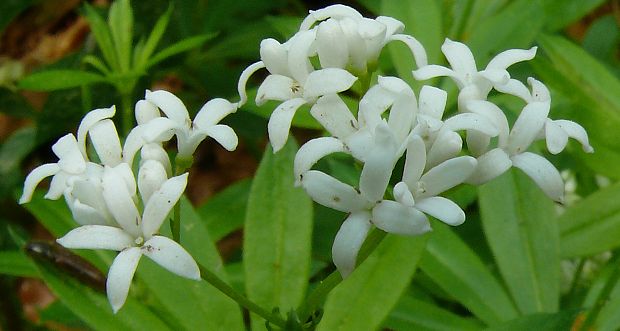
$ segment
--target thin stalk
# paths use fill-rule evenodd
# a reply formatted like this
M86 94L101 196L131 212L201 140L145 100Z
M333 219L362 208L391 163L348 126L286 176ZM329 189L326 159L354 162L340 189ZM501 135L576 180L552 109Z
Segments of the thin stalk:
M577 288L579 281L581 278L584 268L586 262L586 258L582 258L579 262L573 276L573 280L571 284L571 286L566 297L571 298L573 297Z
M618 263L620 259L616 258L610 261L615 264L608 279L607 280L603 288L599 294L592 309L588 312L586 317L584 321L579 330L583 331L587 331L591 329L594 325L600 313L604 306L608 301L612 291L620 279L620 263Z
M343 280L339 272L336 270L324 279L309 295L306 301L297 310L301 323L305 323L310 316L325 300L328 294ZM358 255L358 265L362 263L374 250L379 245L386 235L387 233L378 229L374 229L369 235L365 241Z
M181 225L180 216L180 201L175 204L173 213L173 217L171 221L170 226L173 238L174 241L180 244L180 223Z
M281 317L268 311L260 306L239 293L213 273L203 266L199 266L201 274L201 278L232 299L238 303L239 305L260 316L270 323L280 328L284 328L286 323Z
M132 100L131 93L121 93L121 117L122 131L125 138L129 133L133 125L133 113Z

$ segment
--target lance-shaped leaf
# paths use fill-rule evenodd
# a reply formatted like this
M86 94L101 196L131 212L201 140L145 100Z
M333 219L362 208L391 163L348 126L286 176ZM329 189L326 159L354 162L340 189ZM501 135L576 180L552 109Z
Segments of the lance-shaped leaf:
M78 70L47 70L45 71L37 72L25 77L19 81L19 88L38 91L51 91L77 87L105 81L106 79L104 76L90 72Z

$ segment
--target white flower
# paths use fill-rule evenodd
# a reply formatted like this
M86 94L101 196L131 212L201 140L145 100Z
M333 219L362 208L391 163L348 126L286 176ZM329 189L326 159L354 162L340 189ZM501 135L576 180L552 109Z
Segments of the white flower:
M106 165L115 166L121 162L121 150L120 143L116 129L111 119L115 113L115 106L93 110L86 115L81 122L77 133L78 139L72 134L68 134L60 138L52 147L54 153L59 159L57 163L47 163L36 168L25 178L24 190L19 202L23 204L30 201L35 188L46 177L53 176L48 193L44 197L48 199L58 199L71 184L71 180L84 175L88 169L93 168L94 164L90 162L86 152L86 137L89 135L94 148L101 162Z
M57 240L63 247L82 249L103 249L119 251L109 270L106 287L108 299L115 313L121 308L126 300L131 282L141 256L145 255L166 269L180 276L192 279L200 279L199 268L191 256L179 244L168 238L156 234L172 208L180 198L187 183L188 173L165 180L158 189L153 189L162 179L161 175L165 173L160 164L154 161L149 165L145 164L140 171L145 176L139 178L140 194L145 205L141 216L134 200L136 193L136 184L128 164L123 163L116 167L105 167L102 179L103 197L118 226L94 225L85 225L72 230L63 237ZM145 174L156 171L157 175ZM155 163L154 169L149 168Z
M238 138L233 129L226 125L218 124L225 116L236 111L237 106L224 99L214 99L207 102L200 110L192 123L185 105L181 100L172 93L161 90L152 92L147 90L145 94L145 101L151 105L138 102L136 109L136 116L140 124L131 131L126 140L124 147L124 162L131 164L136 152L144 146L150 144L160 144L176 136L178 149L178 157L183 158L191 157L198 145L208 136L214 139L227 150L231 151L235 149L238 143ZM167 116L160 116L159 110Z

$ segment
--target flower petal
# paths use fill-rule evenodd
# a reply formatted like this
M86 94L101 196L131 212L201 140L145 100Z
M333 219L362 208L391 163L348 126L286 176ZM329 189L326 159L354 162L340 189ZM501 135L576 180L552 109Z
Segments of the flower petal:
M310 170L302 174L301 182L302 186L309 196L316 202L324 206L337 210L345 212L355 212L363 209L367 207L368 203L356 189L322 172L315 170Z
M161 225L168 215L173 207L181 197L187 184L188 172L181 175L173 177L164 182L158 190L154 192L150 199L147 201L144 209L142 222L141 226L142 232L145 238L149 238L158 231Z
M335 237L332 249L332 258L338 270L344 279L355 269L355 267L358 253L363 243L366 238L371 227L370 218L370 213L364 211L351 214L346 218Z
M148 101L144 100L139 100L135 106L135 115L138 126L146 123L153 119L157 118L161 116L160 111L154 104Z
M400 203L408 207L412 207L415 205L415 201L411 192L408 187L408 185L404 182L399 182L394 186L393 193L395 200Z
M547 148L551 154L557 154L561 152L565 147L568 142L568 134L557 124L551 119L547 119L544 128L545 133L545 137Z
M322 68L345 68L347 64L349 56L349 51L346 42L346 38L338 22L334 19L328 19L328 20L320 24L317 29L316 46L319 59Z
M102 108L93 110L86 114L82 120L78 128L77 135L77 141L79 146L79 150L85 158L87 156L86 149L86 135L90 130L92 126L105 119L112 118L116 110L114 106L107 108Z
M110 166L115 166L121 162L121 155L122 151L118 134L115 126L112 120L107 119L99 122L91 127L89 131L90 138L102 164Z
M304 85L304 93L303 91L304 98L309 99L321 96L327 94L338 93L349 89L358 78L353 75L344 69L334 68L327 68L325 69L317 70L312 72L308 75Z
M473 172L476 166L477 162L475 158L468 156L461 156L446 161L432 168L420 178L420 184L425 191L418 196L421 197L430 197L435 196L465 181Z
M315 38L316 32L317 31L312 30L308 31L298 31L289 41L290 45L288 50L288 69L292 77L298 82L303 84L306 80L309 73L313 71L313 68L309 60L310 50L313 46Z
M566 120L557 120L553 122L563 129L568 135L570 137L577 140L581 144L584 151L588 153L592 153L595 151L589 143L588 136L584 128L580 125L572 121Z
M322 158L327 155L338 152L346 152L347 149L343 142L333 137L319 137L311 140L302 145L295 156L294 165L294 170L296 181L296 185L301 185L301 175L311 169L312 166Z
M75 178L75 176L62 171L60 171L53 176L50 182L49 188L47 192L44 197L45 199L56 200L62 196L64 192L70 184L69 183L72 178Z
M238 138L235 132L232 128L227 125L222 124L218 124L204 129L204 132L210 137L217 141L224 148L229 151L234 151L238 144Z
M482 133L491 137L496 137L499 133L499 131L493 123L488 119L484 116L478 114L472 113L461 113L453 116L444 121L445 125L448 129L452 131L469 130L473 130L478 131Z
M166 237L160 236L153 236L152 238L145 242L141 249L143 255L147 256L158 264L171 272L183 277L196 280L201 280L200 272L197 264L190 254L181 246L174 241Z
M133 166L133 161L136 153L147 143L144 138L143 135L145 129L143 125L140 125L135 127L130 131L125 140L123 147L123 162Z
M345 5L339 4L335 4L316 10L311 10L309 14L300 25L300 30L307 30L311 28L313 24L319 21L325 20L331 17L340 19L346 17L357 19L361 19L363 16L356 10L351 7Z
M176 133L184 131L186 132L190 129L188 127L180 126L179 127L178 123L171 119L166 117L159 117L154 119L143 125L142 124L143 129L141 132L144 141L151 143L159 143L169 141L174 135Z
M44 164L32 170L27 176L24 182L24 189L19 201L20 205L31 201L34 191L36 187L41 181L47 177L52 176L56 174L60 171L60 167L55 163L51 163L47 164Z
M141 150L141 164L149 160L153 160L159 162L166 169L166 173L170 176L172 172L170 159L168 154L161 144L157 143L150 143L144 145Z
M530 152L527 152L510 157L514 166L524 171L543 191L547 196L554 200L562 203L564 194L564 185L562 177L558 171L548 160L541 156Z
M507 154L500 148L495 148L480 156L477 160L478 160L476 168L474 171L466 181L468 183L475 185L481 185L499 176L512 167L512 162Z
M483 116L490 120L498 131L498 144L501 148L507 146L510 130L508 121L504 113L497 105L485 100L473 100L463 103L466 110Z
M442 66L436 65L427 65L419 67L419 69L412 71L412 73L415 79L420 81L422 80L426 80L437 77L447 77L456 78L456 73L452 70L448 68Z
M383 197L396 162L398 158L396 154L396 144L394 136L385 122L375 128L375 139L373 148L370 152L366 159L362 170L359 184L362 195L370 201L380 201Z
M421 68L427 66L428 62L426 52L422 44L418 40L413 37L409 35L403 34L395 34L389 38L390 41L397 40L402 42L408 47L412 54L415 60L417 68Z
M167 175L166 171L164 167L160 162L153 160L147 160L142 164L139 169L137 182L142 201L148 201L154 192L158 190L161 186L167 179Z
M373 145L374 138L372 134L368 128L363 128L345 138L344 141L349 151L350 151L354 158L363 162L365 161Z
M205 105L204 104L196 115L193 122L194 127L200 129L209 127L214 125L220 122L223 118L232 113L236 112L237 109L236 104L234 104L225 99L220 98L216 98L208 101Z
M447 100L447 92L438 88L426 85L425 85L420 89L419 100L419 110L421 114L425 114L437 119L442 119Z
M424 214L415 208L406 206L397 202L389 200L383 200L374 207L372 211L372 222L381 230L391 233L406 235L419 235L431 231L431 228L427 218Z
M469 48L464 43L453 41L447 38L446 38L441 48L453 71L458 74L461 81L464 81L466 76L472 76L478 72L474 57Z
M514 124L509 136L508 149L511 154L517 154L525 151L534 140L543 127L547 118L549 111L550 103L534 102L526 105Z
M242 71L239 80L237 84L237 89L240 97L240 101L236 104L238 108L242 107L247 101L247 93L246 88L247 82L252 74L260 69L266 67L262 61L257 62L252 64Z
M181 100L173 94L164 90L151 91L147 90L145 94L145 99L155 105L172 120L179 126L189 126L190 121L187 109Z
M319 98L313 106L310 111L313 117L330 133L335 137L343 139L357 131L357 121L347 106L337 94L328 94Z
M426 148L424 142L420 136L414 135L410 140L407 147L407 151L403 173L403 180L407 185L408 187L412 188L416 186L425 168L426 162Z
M532 100L531 95L529 90L521 81L514 79L510 79L506 84L496 85L493 87L498 91L507 94L513 95L520 98L526 102L531 102Z
M427 153L426 168L431 168L444 161L452 158L458 155L462 148L462 139L460 135L443 127Z
M292 120L295 113L299 107L300 107L307 102L301 98L296 98L284 102L277 107L272 113L268 123L268 129L269 139L273 147L274 153L280 150L285 144L287 140Z
M139 236L138 225L140 222L140 216L136 206L133 200L133 196L127 186L126 179L110 167L106 167L103 174L102 179L103 196L107 206L117 223L127 232L135 237Z
M415 207L421 211L436 218L445 223L454 226L462 224L465 220L465 213L455 202L443 197L431 197L429 198L423 199L416 201Z
M71 202L67 200L67 205L71 211L73 219L80 225L108 225L110 222L105 218L101 212L93 207L83 203L78 199L76 199Z
M57 164L62 170L71 174L80 174L84 172L86 167L86 154L82 154L80 150L77 142L73 134L67 134L59 139L52 147L54 154L58 156L59 160Z
M537 47L533 47L527 50L523 49L511 49L504 51L493 58L489 62L486 69L500 69L505 70L510 66L516 63L533 59L536 55Z
M134 246L134 238L119 228L110 226L100 225L84 225L70 231L62 237L56 240L58 243L66 248L77 249L102 249L120 251L130 247Z
M285 46L280 43L276 40L271 38L268 38L261 41L260 46L260 57L263 65L271 74L289 76L291 71L288 68L288 52Z
M136 247L131 247L120 252L116 257L110 267L107 277L106 287L108 299L112 307L114 313L116 313L125 303L134 274L142 254L141 249Z
M259 87L256 94L255 103L260 106L271 100L285 101L286 100L292 99L299 95L299 91L301 88L298 82L287 76L277 75L272 74L266 77Z

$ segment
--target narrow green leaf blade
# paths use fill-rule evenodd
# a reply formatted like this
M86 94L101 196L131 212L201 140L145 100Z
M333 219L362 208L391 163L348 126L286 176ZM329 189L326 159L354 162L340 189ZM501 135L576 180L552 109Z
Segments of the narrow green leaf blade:
M565 0L561 1L549 0L544 0L544 8L546 15L545 29L551 31L556 31L566 27L575 22L605 2L605 0L591 0L587 1L579 0Z
M209 199L206 203L199 207L196 211L204 221L214 242L216 242L232 232L242 227L245 220L245 216L250 189L252 183L250 179L245 179L229 186Z
M553 202L527 177L516 170L512 169L501 176L486 184L479 187L479 200L482 224L486 237L502 276L519 310L524 314L543 312L556 312L559 304L560 263L559 258L559 233L556 221Z
M387 316L409 284L415 271L426 242L427 236L414 237L387 235L374 252L346 279L336 287L330 293L325 304L323 317L317 328L318 331L347 330L353 331L376 330Z
M307 286L310 269L312 220L312 202L301 188L294 188L293 161L298 147L291 137L283 149L274 154L270 146L266 150L253 181L248 202L244 236L244 270L246 277L246 291L249 298L268 310L277 307L284 313L296 308L304 297ZM264 329L264 321L252 315L253 330Z
M119 60L115 51L114 43L112 37L109 27L103 19L91 5L85 3L85 10L86 18L90 25L91 32L92 32L102 53L104 58L108 64L109 67L115 71L119 71L120 67Z
M140 67L147 63L149 57L152 55L160 41L168 25L171 16L173 11L173 6L171 2L167 10L157 21L144 45L141 49L139 53L136 50L136 60L134 64L135 66Z
M0 251L0 274L15 276L20 277L39 277L38 271L36 267L28 257L27 255L20 251Z
M104 76L90 72L78 70L48 70L46 71L37 72L23 78L18 84L19 88L23 89L39 91L51 91L77 87L81 86L105 81L106 80Z
M620 183L617 183L600 190L566 209L564 213L559 217L558 222L560 227L561 239L561 253L563 257L587 256L610 250L620 246Z
M211 33L187 38L180 41L172 45L165 48L154 55L148 61L146 67L150 67L172 56L177 54L182 53L200 46L207 41L215 37L216 33Z
M433 281L481 320L490 325L516 318L518 313L508 294L498 281L468 245L464 242L445 225L435 222L426 250L420 263L420 267Z
M116 0L111 5L108 16L108 24L114 45L114 49L119 62L122 73L130 69L132 55L133 29L133 12L129 0Z
M488 331L521 331L526 330L547 331L568 330L572 330L573 324L579 313L579 310L565 310L555 313L540 313L528 315L519 318L485 330Z

